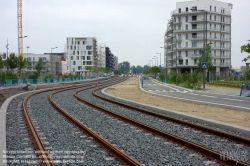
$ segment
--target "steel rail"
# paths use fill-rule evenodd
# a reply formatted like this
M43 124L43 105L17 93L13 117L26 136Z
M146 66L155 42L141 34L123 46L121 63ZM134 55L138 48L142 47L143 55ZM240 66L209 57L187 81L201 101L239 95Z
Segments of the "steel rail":
M143 164L141 164L136 160L124 152L99 135L78 120L73 116L71 115L62 108L53 100L53 96L56 94L66 91L68 90L60 90L50 94L49 99L50 103L62 114L70 121L84 132L91 136L96 142L109 152L119 159L123 164L136 166L140 166ZM112 82L107 85L109 86L118 83L118 82ZM85 90L90 89L96 86L91 86L83 89ZM120 82L122 82L127 79L123 79L121 80L118 81ZM78 89L74 87L70 89Z
M250 166L250 164L245 162L233 159L230 156L224 155L226 159L230 159L232 160L222 160L222 157L220 153L211 149L208 148L201 145L172 134L158 129L154 127L148 125L127 117L111 111L107 109L92 103L88 101L83 99L77 95L80 92L84 90L78 90L74 95L78 100L94 108L115 118L140 128L148 132L164 138L166 138L172 141L193 151L197 152L213 161L215 161L227 166L235 165L242 166ZM108 86L106 86L101 87L104 88Z
M117 101L111 100L95 93L103 88L98 88L93 91L92 94L96 97L109 102L131 109L159 118L183 125L197 129L207 133L215 135L238 143L243 144L247 146L250 146L250 139L222 131L217 130L209 127L204 126L190 122L182 120L172 117L158 113L153 112L145 109L130 105Z
M32 140L34 144L34 146L36 150L36 154L39 158L42 165L43 166L54 166L54 164L49 155L34 125L28 112L27 103L30 98L37 94L55 90L68 88L73 86L76 87L81 87L85 86L92 85L92 82L96 82L96 80L88 82L86 84L78 85L73 85L56 88L52 88L48 89L33 93L25 97L22 103L22 109L24 112L24 117L28 130L31 135ZM103 80L106 81L108 80Z

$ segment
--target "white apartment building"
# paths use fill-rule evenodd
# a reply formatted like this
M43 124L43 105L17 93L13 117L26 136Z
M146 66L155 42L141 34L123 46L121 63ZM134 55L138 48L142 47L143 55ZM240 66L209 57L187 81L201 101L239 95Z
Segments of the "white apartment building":
M229 74L229 70L231 66L231 10L234 6L232 4L218 1L214 0L193 0L195 1L176 2L176 8L171 14L171 18L168 22L167 30L166 30L164 38L164 60L167 72L167 73L174 72L182 73L186 71L191 72L195 69L198 69L197 63L201 55L201 51L207 43L211 46L211 53L213 64L215 68L214 73L218 76L226 76Z
M87 75L87 70L84 68L87 66L98 66L98 62L97 45L97 39L93 37L69 37L67 38L66 51L67 71L68 73L71 72L81 75Z
M106 66L106 44L104 43L98 43L97 49L98 59L98 67L100 67L105 68Z

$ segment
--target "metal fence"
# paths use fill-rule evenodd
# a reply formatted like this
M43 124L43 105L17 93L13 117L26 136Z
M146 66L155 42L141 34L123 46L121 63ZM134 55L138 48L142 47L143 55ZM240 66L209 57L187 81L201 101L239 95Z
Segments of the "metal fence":
M58 78L42 79L10 79L0 80L0 86L14 86L19 85L36 84L46 84L53 83L68 82L80 80L84 80L88 78L85 75L84 77L72 78ZM88 79L92 79L97 78L96 76L92 76Z

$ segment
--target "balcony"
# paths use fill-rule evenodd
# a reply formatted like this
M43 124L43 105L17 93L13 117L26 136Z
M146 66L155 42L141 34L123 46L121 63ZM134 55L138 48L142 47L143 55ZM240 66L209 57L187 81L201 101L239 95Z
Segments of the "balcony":
M214 66L219 67L219 66L222 67L230 67L231 66L230 62L223 62L225 63L221 62L220 62L213 63Z
M231 58L230 54L226 54L222 55L218 54L211 54L212 58L217 59L219 58L224 59L230 59Z
M211 27L207 27L207 30L210 31L215 31L220 32L231 33L231 32L230 28L219 28Z
M190 55L189 56L189 57L194 58L199 58L203 55L199 54L192 54Z
M200 10L204 10L208 12L208 13L212 13L220 15L229 15L227 16L231 15L230 11L223 10L225 11L217 10L211 10L211 12L209 6L208 8L200 7L202 8L198 8L194 11L189 10L187 11L186 12L186 8L182 8L180 11L177 9L171 12L170 14L171 16L174 15L185 15L189 14L187 15L199 14L197 13L202 14L202 12L204 16L204 11L200 11Z

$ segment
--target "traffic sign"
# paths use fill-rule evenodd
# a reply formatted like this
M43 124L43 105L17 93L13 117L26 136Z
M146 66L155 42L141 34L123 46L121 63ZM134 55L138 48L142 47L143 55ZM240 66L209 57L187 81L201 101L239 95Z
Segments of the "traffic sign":
M207 68L207 62L202 62L202 68Z

